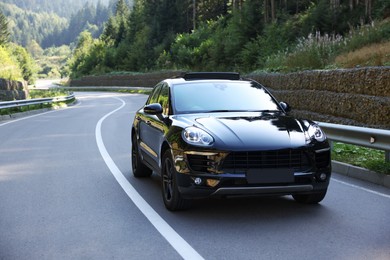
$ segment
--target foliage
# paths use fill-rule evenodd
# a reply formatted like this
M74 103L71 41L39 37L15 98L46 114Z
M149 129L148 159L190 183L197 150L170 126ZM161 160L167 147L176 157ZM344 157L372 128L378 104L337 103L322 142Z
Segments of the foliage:
M358 35L375 19L381 20L386 15L390 7L390 1L331 1L325 0L311 1L307 0L295 1L267 1L247 0L239 1L217 0L197 0L193 6L193 1L165 0L154 1L136 0L130 12L117 12L123 1L118 0L114 14L105 24L105 28L98 41L91 45L90 53L85 55L83 63L85 67L71 73L78 76L118 70L131 71L147 71L159 69L214 70L234 70L244 72L256 70L293 71L304 69L318 69L332 67L336 56L361 44L388 38L388 31L385 26L370 26L367 33L359 39ZM372 28L381 28L376 31Z
M91 50L94 43L94 40L90 32L86 31L84 31L79 36L77 45L70 60L68 61L68 65L71 71L71 75L69 75L73 78L77 78L81 75L85 75L89 73L89 71L87 65L91 62L86 59L90 59L91 55L90 54L90 50Z
M35 69L36 69L35 64L32 58L28 52L22 47L8 42L9 33L8 28L8 22L4 15L0 11L0 78L4 78L12 80L23 80L27 81L31 83L34 81Z
M332 151L332 158L333 160L345 162L350 164L368 169L379 173L390 174L390 162L385 162L385 158L384 151L377 150L358 146L335 142Z
M368 25L352 30L344 36L338 35L322 35L318 32L314 35L309 33L309 36L300 38L297 44L292 48L286 49L268 57L265 66L266 70L273 71L282 71L286 72L293 71L311 69L324 69L330 67L340 67L344 68L358 66L375 66L386 65L389 61L389 57L386 46L390 39L390 20L386 20L376 25ZM376 43L384 48L376 48L362 47L371 45ZM354 51L355 54L347 54ZM385 41L381 44L377 42Z
M29 11L20 9L14 5L0 3L0 8L9 19L9 23L10 37L12 41L21 45L26 46L30 41L34 40L41 44L44 40L46 38L53 34L58 33L64 29L68 25L66 19L60 17L54 14L44 13L36 13Z
M8 43L10 34L8 28L8 21L4 14L1 11L0 14L0 46L5 44Z
M80 33L86 31L90 32L95 39L102 33L103 27L104 22L108 19L109 15L109 8L99 5L96 7L91 4L87 1L82 8L73 14L70 19L69 26L65 30L59 31L59 33L51 35L56 39L53 44L45 44L45 42L42 43L43 46L50 46L54 45L57 46L64 45L68 45L76 40Z
M110 17L109 18L104 27L104 31L100 37L104 42L110 46L114 46L117 47L121 41L125 38L125 33L128 28L128 24L127 17L129 16L130 12L129 8L124 0L118 0L115 11L115 15Z
M15 44L10 44L9 47L11 54L16 60L21 71L22 76L23 80L27 81L30 85L31 84L35 81L35 75L37 71L37 67L35 62L31 56L27 51L26 49L22 47Z
M335 64L337 64L337 67L352 68L362 66L390 66L390 41L382 43L376 43L370 44L354 51L347 52L340 55L335 58Z
M69 76L69 69L66 64L68 60L71 55L71 51L70 47L66 45L63 45L59 47L54 47L48 48L44 50L36 51L35 58L37 62L39 68L38 75L39 78L63 78Z
M94 37L98 37L102 33L104 23L108 18L110 14L111 5L115 5L114 1L107 7L108 1L103 6L102 1L94 1L94 5L89 1L69 1L64 5L63 0L38 0L33 2L20 0L9 0L0 2L0 8L9 19L9 27L11 34L11 40L23 46L28 46L33 40L43 48L55 46L68 45L75 41L80 33L85 30L90 31ZM64 13L65 9L69 11Z
M78 10L82 8L86 3L91 2L96 5L97 4L103 4L107 5L109 2L109 0L68 0L65 2L62 0L33 0L35 1L27 0L2 0L3 3L13 4L21 9L32 11L38 13L38 12L55 13L61 17L65 17L69 18L74 12L74 10Z
M0 47L0 78L3 78L11 80L21 80L22 78L22 72L17 61L12 58L12 55L8 48L1 46Z
M42 90L32 89L29 91L29 95L31 99L44 98L56 97L65 96L69 95L69 92L65 90L58 89Z
M218 26L216 22L208 22L208 23L199 25L197 30L190 34L178 34L172 44L169 52L163 52L160 56L158 62L162 68L168 67L172 64L175 64L176 67L184 69L192 69L199 70L207 66L207 62L211 59L209 51L215 45L213 39L208 39L209 36L213 34Z
M378 43L384 40L390 40L390 19L386 19L378 23L372 22L374 23L354 28L350 31L348 35L348 39L342 51L353 51L373 43Z

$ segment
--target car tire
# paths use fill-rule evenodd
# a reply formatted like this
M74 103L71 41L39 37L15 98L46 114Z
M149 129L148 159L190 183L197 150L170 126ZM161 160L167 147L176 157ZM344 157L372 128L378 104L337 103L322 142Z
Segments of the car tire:
M134 176L137 177L149 177L152 175L153 171L144 164L141 159L139 155L139 151L137 141L135 137L133 135L132 142L132 150L131 154L132 162L132 171Z
M322 201L324 198L327 192L327 190L324 190L324 191L308 194L295 194L291 196L294 198L295 202L296 201L300 203L309 204L316 204Z
M175 169L172 157L170 150L168 150L164 153L163 157L161 175L161 184L163 200L165 205L168 210L173 211L187 209L191 207L191 200L182 198L182 197L178 189L177 182L177 173Z

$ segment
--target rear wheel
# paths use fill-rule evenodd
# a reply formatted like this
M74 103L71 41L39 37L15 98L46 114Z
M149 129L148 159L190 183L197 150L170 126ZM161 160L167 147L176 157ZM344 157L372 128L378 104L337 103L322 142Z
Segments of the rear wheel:
M153 171L144 164L143 163L140 157L139 152L137 141L134 135L132 138L132 157L131 155L132 161L132 167L133 175L136 177L148 177L152 175Z
M324 190L324 191L308 194L295 194L291 196L294 198L295 202L296 201L300 203L309 204L316 204L322 201L324 198L327 192L327 190Z
M162 175L161 173L162 181L162 192L164 203L167 209L173 211L186 209L191 206L191 200L186 199L182 198L182 197L178 189L177 182L177 173L174 167L171 151L167 150L164 154L163 158L162 167Z

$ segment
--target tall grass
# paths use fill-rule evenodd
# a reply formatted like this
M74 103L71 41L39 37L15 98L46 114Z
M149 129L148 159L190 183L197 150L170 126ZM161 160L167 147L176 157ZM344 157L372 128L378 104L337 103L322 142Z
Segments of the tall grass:
M372 44L356 50L346 53L340 55L335 58L335 64L339 67L347 68L351 68L359 66L390 66L390 40L389 42Z
M333 59L338 50L341 46L345 44L343 37L339 35L331 35L327 34L323 35L319 32L314 33L316 34L309 34L308 37L300 39L294 49L293 52L286 56L285 67L290 71L294 70L317 69L325 68Z
M264 70L273 71L291 72L293 71L315 69L338 68L343 68L354 67L359 65L366 66L373 66L389 65L390 28L390 20L387 20L377 25L373 24L351 30L347 36L323 34L317 32L314 34L310 34L306 37L299 39L296 45L289 49L271 56L266 61Z

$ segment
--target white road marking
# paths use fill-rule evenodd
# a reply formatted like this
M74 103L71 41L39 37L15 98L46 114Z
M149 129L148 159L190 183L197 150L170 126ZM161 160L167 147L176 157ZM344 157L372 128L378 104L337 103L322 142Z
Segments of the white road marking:
M339 180L332 178L331 179L331 180L347 186L355 188L366 192L380 196L386 198L390 199L390 195L389 195L375 191L369 189L356 185L352 184Z
M127 180L112 159L106 149L102 139L101 128L103 121L108 117L125 106L125 102L121 99L116 97L112 97L122 102L121 106L107 114L98 121L95 132L97 145L102 156L106 164L117 181L128 196L145 216L158 231L184 259L203 259L203 257L184 240L162 217L149 205L135 189Z
M7 121L3 123L0 123L0 126L6 125L12 123L17 122L23 120L29 119L35 117L58 111L60 110L52 110L50 111L41 113L25 117L24 117L17 119L9 119L12 121Z

